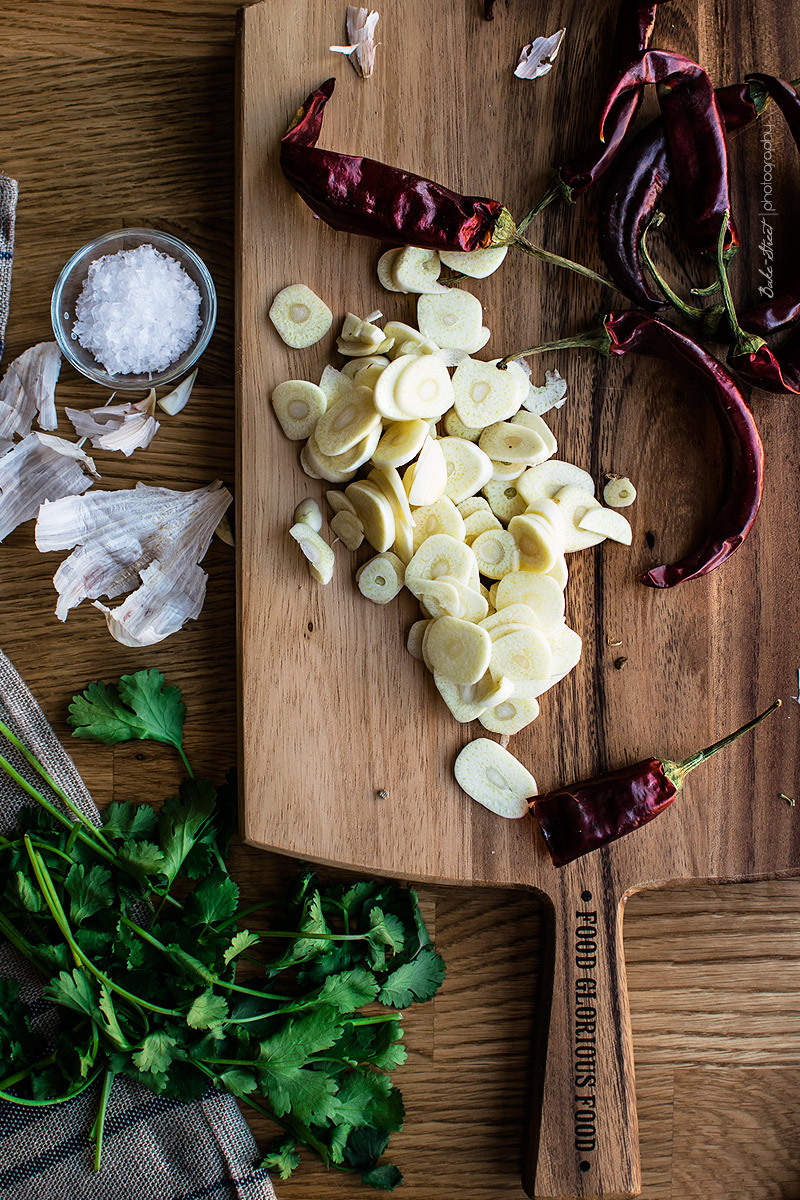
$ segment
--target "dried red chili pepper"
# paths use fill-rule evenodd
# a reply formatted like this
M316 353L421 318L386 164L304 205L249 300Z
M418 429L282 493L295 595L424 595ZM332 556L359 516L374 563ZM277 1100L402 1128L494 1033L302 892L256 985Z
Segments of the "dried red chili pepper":
M604 314L597 327L585 334L525 350L505 357L497 365L502 368L512 361L531 354L571 347L592 348L607 356L614 357L634 353L683 364L705 388L720 423L726 455L726 494L701 546L676 564L658 566L640 576L641 583L663 589L705 575L723 564L747 537L759 509L763 486L763 447L753 416L736 384L724 367L688 336L650 315L628 310Z
M672 803L689 772L758 724L782 704L778 699L761 714L731 734L682 762L653 758L638 762L605 776L554 790L532 800L531 811L538 821L548 850L555 866L560 867L639 828L659 815Z
M727 147L724 123L711 81L704 69L684 56L659 50L641 53L623 72L608 95L600 122L600 135L604 136L606 124L620 98L639 93L645 84L657 84L657 93L665 127L680 220L685 238L694 249L703 252L715 250L722 214L730 211ZM734 224L729 218L725 246L726 252L739 243Z
M469 251L490 246L507 245L514 239L515 227L511 215L500 202L486 198L462 196L433 181L367 158L318 149L316 144L321 131L323 112L336 84L332 77L306 99L289 131L282 137L280 161L284 175L313 211L334 229L428 248Z
M647 125L631 142L625 153L618 156L610 173L601 204L598 221L600 250L612 279L623 293L643 309L655 311L665 307L665 301L649 287L639 252L640 243L672 174L663 119L659 118ZM763 88L755 83L743 83L716 89L716 99L728 134L739 131L754 123L766 106L768 97Z
M596 143L556 169L554 182L520 224L520 231L524 230L533 217L557 197L573 203L602 176L612 163L640 106L644 88L621 99L608 120L609 133L605 142ZM619 69L648 47L656 18L657 2L643 2L639 0L622 0L618 12L614 40L610 58L615 69Z

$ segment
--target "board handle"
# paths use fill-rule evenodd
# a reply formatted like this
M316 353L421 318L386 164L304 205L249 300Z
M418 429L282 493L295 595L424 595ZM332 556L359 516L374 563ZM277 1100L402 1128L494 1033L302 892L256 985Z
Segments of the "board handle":
M527 1195L545 1200L574 1200L586 1197L614 1200L636 1196L641 1188L632 1042L622 939L623 896L611 879L605 855L601 850L554 872L554 887L545 899L546 932L540 990L538 1033L523 1184Z

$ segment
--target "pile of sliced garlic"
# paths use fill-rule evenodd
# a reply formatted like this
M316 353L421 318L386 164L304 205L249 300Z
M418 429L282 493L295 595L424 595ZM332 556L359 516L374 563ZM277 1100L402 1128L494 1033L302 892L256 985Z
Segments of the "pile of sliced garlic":
M366 599L386 605L405 587L419 600L421 616L408 633L407 650L428 666L444 701L458 722L478 720L487 730L510 736L539 716L539 698L579 662L582 638L565 624L566 555L610 539L630 545L632 528L622 514L597 502L590 474L555 457L558 443L540 413L563 403L566 385L555 372L544 387L533 387L525 368L516 363L499 372L496 358L485 362L472 357L490 338L479 299L467 292L448 289L437 281L445 255L413 248L390 251L379 260L378 276L390 290L419 293L416 328L392 319L379 327L380 312L361 319L348 312L336 346L349 360L341 370L326 365L319 383L289 379L272 391L273 409L287 437L304 442L299 459L308 476L342 486L328 491L331 531L351 551L367 541L377 553L357 570L357 585ZM306 522L298 509L290 532L308 559L313 576L323 584L333 576L333 556L316 520ZM451 268L481 276L499 267L503 254L489 250L448 257Z

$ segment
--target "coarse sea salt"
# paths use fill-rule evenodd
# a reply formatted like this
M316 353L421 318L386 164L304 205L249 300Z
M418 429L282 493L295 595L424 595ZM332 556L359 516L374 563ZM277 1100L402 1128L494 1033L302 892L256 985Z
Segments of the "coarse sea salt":
M147 374L163 371L193 345L200 323L199 311L201 300L199 288L177 261L147 243L136 248L101 257L91 263L80 295L77 300L73 336L112 374Z

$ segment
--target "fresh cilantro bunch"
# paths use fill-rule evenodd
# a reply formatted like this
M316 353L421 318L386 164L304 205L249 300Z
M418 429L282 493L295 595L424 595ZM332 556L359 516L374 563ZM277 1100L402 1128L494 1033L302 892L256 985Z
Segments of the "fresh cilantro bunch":
M404 1108L390 1073L405 1060L399 1009L432 998L443 980L444 965L431 943L413 890L378 881L323 885L311 871L303 871L273 910L269 927L255 930L241 924L264 905L240 909L238 887L227 871L224 857L230 831L231 791L194 778L182 749L183 701L157 670L123 676L116 687L96 683L74 699L69 712L75 734L112 744L138 737L170 743L183 755L190 777L158 813L145 804L111 804L98 828L87 819L1 721L0 738L12 743L41 777L42 788L31 787L0 752L0 767L25 788L36 805L22 810L16 832L0 839L0 933L46 977L45 996L59 1007L60 1027L45 1057L16 983L0 979L0 1097L28 1107L60 1102L100 1082L99 1110L91 1134L99 1170L105 1113L114 1079L119 1074L134 1078L157 1093L188 1102L212 1087L229 1091L284 1127L287 1135L262 1162L286 1178L299 1163L298 1144L312 1148L327 1165L358 1172L365 1183L390 1191L402 1181L396 1166L379 1162L392 1132L402 1127ZM242 983L237 965L245 959L253 969Z

